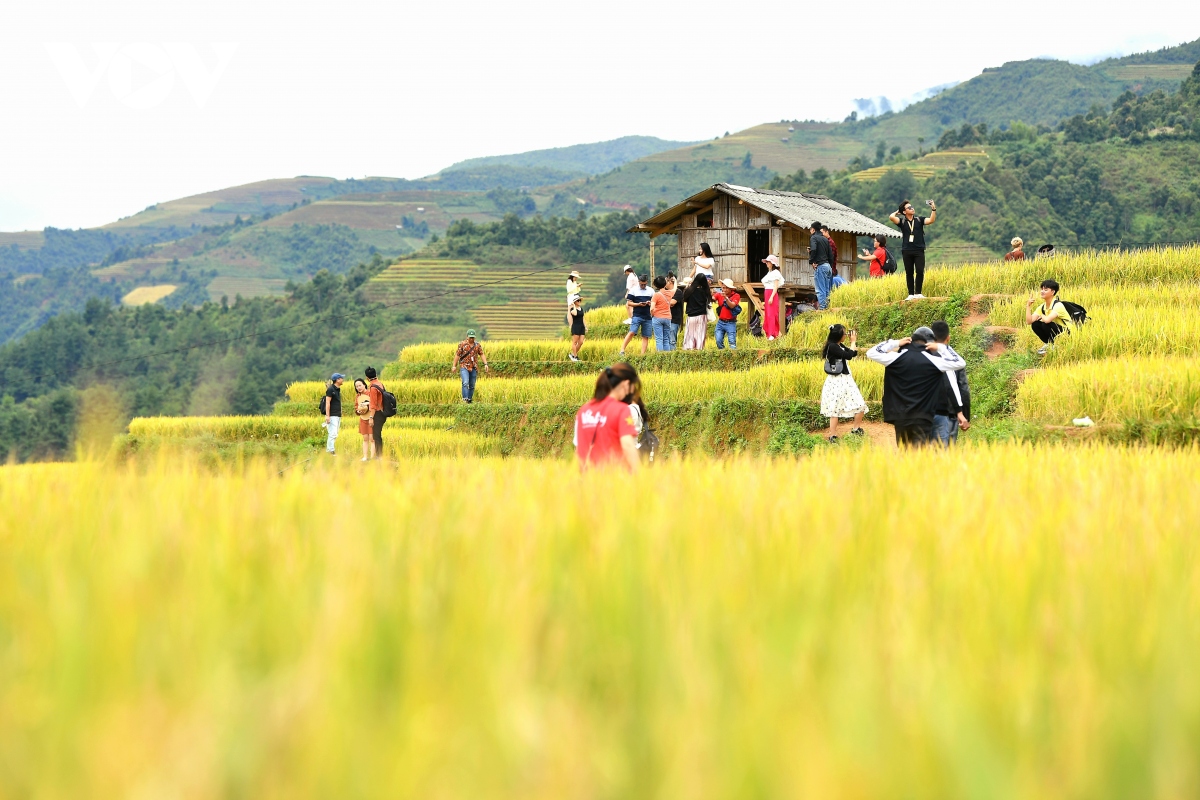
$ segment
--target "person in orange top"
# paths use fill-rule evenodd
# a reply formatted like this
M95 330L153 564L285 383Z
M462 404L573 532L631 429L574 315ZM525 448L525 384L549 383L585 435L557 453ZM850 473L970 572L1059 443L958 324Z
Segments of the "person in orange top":
M373 433L373 413L370 407L370 393L365 380L357 378L354 382L355 396L355 414L359 421L358 430L363 439L363 457L361 461L365 462L375 457L375 449Z
M675 337L672 325L672 307L675 303L672 292L667 292L667 279L663 276L658 276L654 280L655 293L651 301L652 326L655 339L657 352L668 352L675 349Z
M576 415L573 440L582 469L610 464L621 464L630 472L637 471L640 465L637 443L637 432L630 407L626 401L639 381L636 371L628 363L618 363L605 369L598 375L592 399L583 405Z

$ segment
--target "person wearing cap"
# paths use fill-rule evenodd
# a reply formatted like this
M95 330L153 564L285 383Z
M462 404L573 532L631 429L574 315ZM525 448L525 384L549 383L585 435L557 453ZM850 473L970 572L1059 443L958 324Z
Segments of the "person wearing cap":
M779 268L779 259L775 254L771 254L761 261L768 266L769 270L762 279L764 291L764 305L763 332L769 341L776 339L780 334L779 310L781 301L779 293L785 282L784 278Z
M653 334L651 307L654 295L654 291L648 287L648 275L642 275L637 278L638 286L626 295L627 306L632 309L631 323L630 328L624 339L620 352L621 356L625 356L625 351L633 337L638 334L642 337L641 350L643 355L647 353L649 341Z
M569 311L571 342L571 352L569 356L570 360L576 362L580 361L579 355L584 342L586 331L582 301L580 294L574 294L569 297Z
M472 403L478 374L478 361L482 359L484 371L490 370L481 345L476 340L476 332L471 328L467 333L467 338L457 347L452 366L452 371L460 375L462 386L462 401L468 404Z
M1019 237L1014 237L1010 242L1012 250L1004 256L1003 261L1009 261L1023 260L1027 257L1023 250L1023 240Z
M327 436L326 450L331 455L336 455L335 447L340 428L341 416L341 387L344 383L345 375L336 372L332 374L323 402L325 418L324 427L326 428Z
M829 241L821 233L822 225L818 222L813 222L810 227L809 261L814 273L814 282L818 298L818 308L824 310L828 308L828 300L832 287L832 266L833 256Z
M716 324L715 341L718 349L725 349L725 342L727 338L730 350L736 350L736 318L741 311L740 294L736 291L734 282L728 278L720 280L720 288L714 295L714 299L718 306L718 319Z
M624 268L624 272L626 283L626 297L639 287L638 278L631 265L627 264ZM626 304L628 317L625 324L630 326L633 316L631 306L627 299Z
M941 406L947 381L944 375L965 368L964 360L947 346L936 344L934 331L923 326L916 329L910 337L881 343L867 351L867 358L885 366L882 407L884 421L893 425L897 443L903 446L924 446L934 441L934 417ZM957 381L950 383L951 390L961 404Z

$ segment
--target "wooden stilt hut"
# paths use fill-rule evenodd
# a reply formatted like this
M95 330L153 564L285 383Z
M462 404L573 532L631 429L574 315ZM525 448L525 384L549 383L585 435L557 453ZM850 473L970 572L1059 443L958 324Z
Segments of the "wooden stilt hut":
M768 270L761 262L770 253L779 258L786 285L781 294L786 302L814 290L813 269L808 260L809 227L815 220L829 227L838 253L838 273L853 282L857 268L857 236L896 235L896 231L822 195L756 189L720 182L629 229L650 234L653 253L654 238L665 233L679 235L677 275L689 275L701 242L708 242L716 263L716 279L730 279L741 288L761 311L762 278ZM780 303L780 329L785 330L784 303Z

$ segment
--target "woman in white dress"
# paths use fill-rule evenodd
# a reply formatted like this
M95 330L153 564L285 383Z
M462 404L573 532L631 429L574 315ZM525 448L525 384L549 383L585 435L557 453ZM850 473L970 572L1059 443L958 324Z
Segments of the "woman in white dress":
M821 395L821 415L830 418L829 441L836 443L839 418L853 417L855 426L850 432L853 436L864 434L861 424L868 409L866 403L849 370L848 362L856 356L856 332L851 331L849 348L841 344L847 332L842 324L830 325L826 346L823 351L823 361L827 375Z
M715 260L712 254L710 246L707 242L702 242L698 253L694 260L694 267L688 281L694 280L697 274L703 274L707 276L711 282L714 278Z
M763 331L769 342L780 336L779 315L780 298L779 291L786 281L779 269L779 258L772 253L761 262L769 265L770 269L762 280L764 291L764 308Z

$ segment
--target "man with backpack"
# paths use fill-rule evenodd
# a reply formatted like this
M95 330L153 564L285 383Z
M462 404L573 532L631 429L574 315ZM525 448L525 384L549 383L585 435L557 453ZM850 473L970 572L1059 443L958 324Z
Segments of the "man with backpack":
M460 343L457 349L453 360L452 371L460 375L462 386L462 401L467 404L472 403L478 375L478 360L482 359L485 371L489 371L487 360L482 347L476 340L476 332L470 328L467 332L467 339Z
M715 336L717 349L725 349L725 342L728 338L729 349L736 350L736 319L742 310L740 303L740 294L736 291L734 282L727 278L720 281L721 288L714 295L714 300L718 305L718 317Z
M1052 279L1046 279L1041 283L1040 292L1042 303L1035 309L1036 298L1031 294L1027 301L1026 318L1034 333L1045 344L1036 352L1040 355L1044 355L1057 337L1065 330L1072 317L1069 309L1057 296L1060 288L1058 283Z
M867 351L868 358L885 366L883 397L883 419L894 426L897 444L904 446L924 446L934 441L934 418L941 404L947 382L944 374L964 369L965 361L947 347L934 342L934 333L929 327L916 328L911 337L883 342ZM958 390L956 381L950 386L957 398Z
M395 415L397 411L396 397L386 389L378 379L376 370L369 365L365 370L365 376L368 382L369 408L372 413L372 431L375 444L375 459L383 459L382 429L387 418Z

